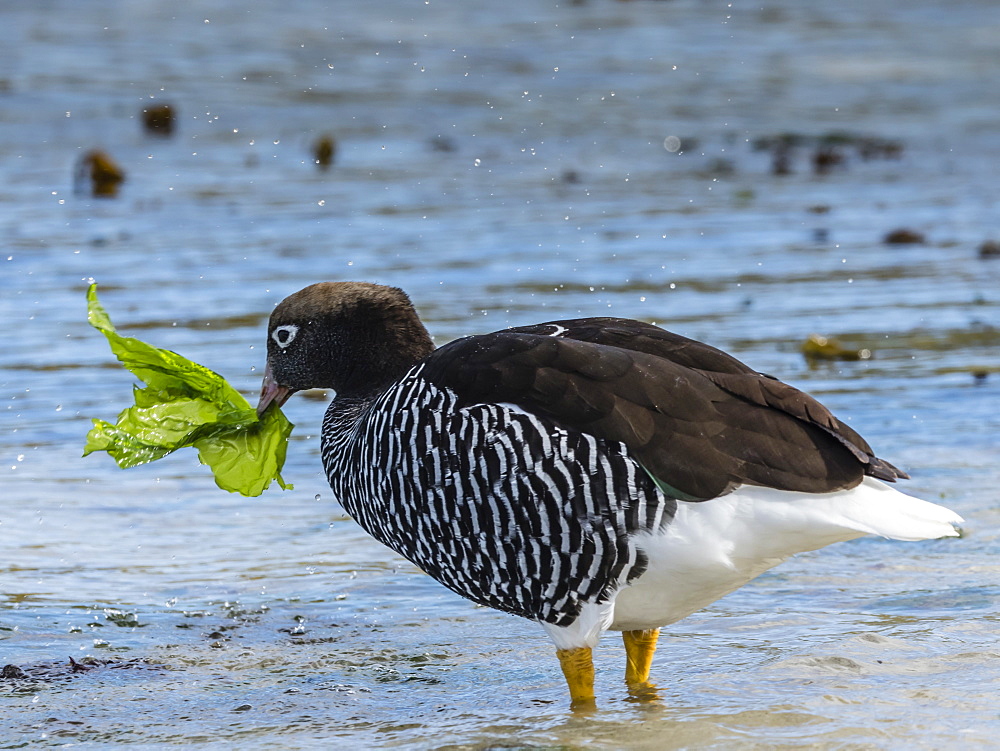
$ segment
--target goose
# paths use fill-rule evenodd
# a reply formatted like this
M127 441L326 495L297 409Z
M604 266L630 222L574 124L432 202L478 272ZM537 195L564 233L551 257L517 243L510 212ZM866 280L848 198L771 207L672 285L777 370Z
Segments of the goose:
M904 541L956 536L962 519L949 509L900 493L891 484L909 476L876 454L865 440L815 399L713 347L636 320L606 317L551 321L462 338L436 349L407 294L397 288L361 282L315 283L281 301L269 316L267 360L258 412L283 403L296 390L322 388L336 391L322 424L321 451L324 469L337 501L365 531L451 590L476 603L538 622L553 641L574 709L595 706L593 652L603 631L621 631L626 653L625 682L632 692L646 688L660 629L702 609L793 555L870 534Z

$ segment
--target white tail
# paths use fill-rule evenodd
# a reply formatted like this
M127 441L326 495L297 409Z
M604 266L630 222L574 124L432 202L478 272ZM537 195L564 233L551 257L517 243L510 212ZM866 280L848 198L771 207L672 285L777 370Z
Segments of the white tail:
M862 483L852 489L822 494L805 494L744 485L728 496L705 503L723 505L729 498L736 507L730 511L734 521L753 518L741 532L733 530L737 542L734 554L742 552L750 558L790 555L869 534L900 540L910 541L958 536L957 525L963 521L961 517L947 508L907 495L878 480L866 476Z
M942 506L907 495L880 481L866 477L861 484L854 489L833 495L842 497L837 499L837 512L842 518L843 525L848 528L893 539L911 541L956 536L960 535L957 526L964 520L958 514Z

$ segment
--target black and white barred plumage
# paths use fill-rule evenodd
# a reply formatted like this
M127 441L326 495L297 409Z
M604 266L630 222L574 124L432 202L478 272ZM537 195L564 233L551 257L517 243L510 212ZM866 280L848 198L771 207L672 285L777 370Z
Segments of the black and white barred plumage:
M351 516L369 533L446 586L476 603L554 625L566 626L578 616L584 602L599 603L645 570L645 556L634 544L635 533L656 530L671 520L677 503L663 495L622 444L602 441L586 433L570 432L511 405L487 404L459 407L457 395L426 380L419 365L381 395L370 401L336 400L324 419L322 450L324 466L335 495Z
M315 284L285 299L272 314L268 331L268 358L259 411L303 388L334 388L337 393L323 424L322 457L331 486L342 505L369 533L454 591L478 603L541 622L562 653L593 647L604 629L645 633L697 611L793 554L867 534L914 540L955 535L959 517L947 509L901 494L885 484L907 475L875 455L864 439L813 398L709 346L635 320L601 318L558 321L468 337L436 349L403 291L371 284L343 282ZM590 690L563 664L575 699Z

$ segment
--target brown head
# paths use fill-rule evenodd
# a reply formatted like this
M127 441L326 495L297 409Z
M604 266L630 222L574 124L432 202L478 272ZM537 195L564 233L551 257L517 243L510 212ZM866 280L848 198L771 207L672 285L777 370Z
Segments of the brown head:
M306 287L283 300L271 314L268 327L267 362L258 413L262 414L272 402L281 405L294 391L313 388L331 388L341 395L363 395L378 392L402 376L411 367L435 348L406 293L397 288L360 282L322 282Z

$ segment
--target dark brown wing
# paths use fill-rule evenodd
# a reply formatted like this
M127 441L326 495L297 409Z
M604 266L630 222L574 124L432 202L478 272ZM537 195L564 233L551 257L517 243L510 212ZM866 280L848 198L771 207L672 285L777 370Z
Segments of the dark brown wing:
M753 369L723 351L699 341L682 336L650 324L634 320L609 317L564 320L507 329L506 332L531 334L552 337L564 338L604 345L655 355L690 368L732 374L757 373Z
M876 457L867 442L851 428L838 420L827 408L810 396L766 374L759 373L729 354L707 344L662 329L654 325L629 319L605 317L566 320L510 329L510 331L551 336L558 330L561 337L607 345L655 355L701 372L721 388L736 396L758 405L778 409L825 430L844 444L865 466L865 473L882 480L908 479L908 475L891 464Z
M874 457L868 444L811 397L770 377L758 373L719 350L642 323L620 319L583 319L542 324L459 340L437 350L425 360L424 375L434 383L452 389L464 403L510 403L550 419L565 428L584 431L603 439L624 442L660 486L680 499L699 500L717 497L744 483L808 492L827 492L857 485L866 472L890 480L903 474Z

